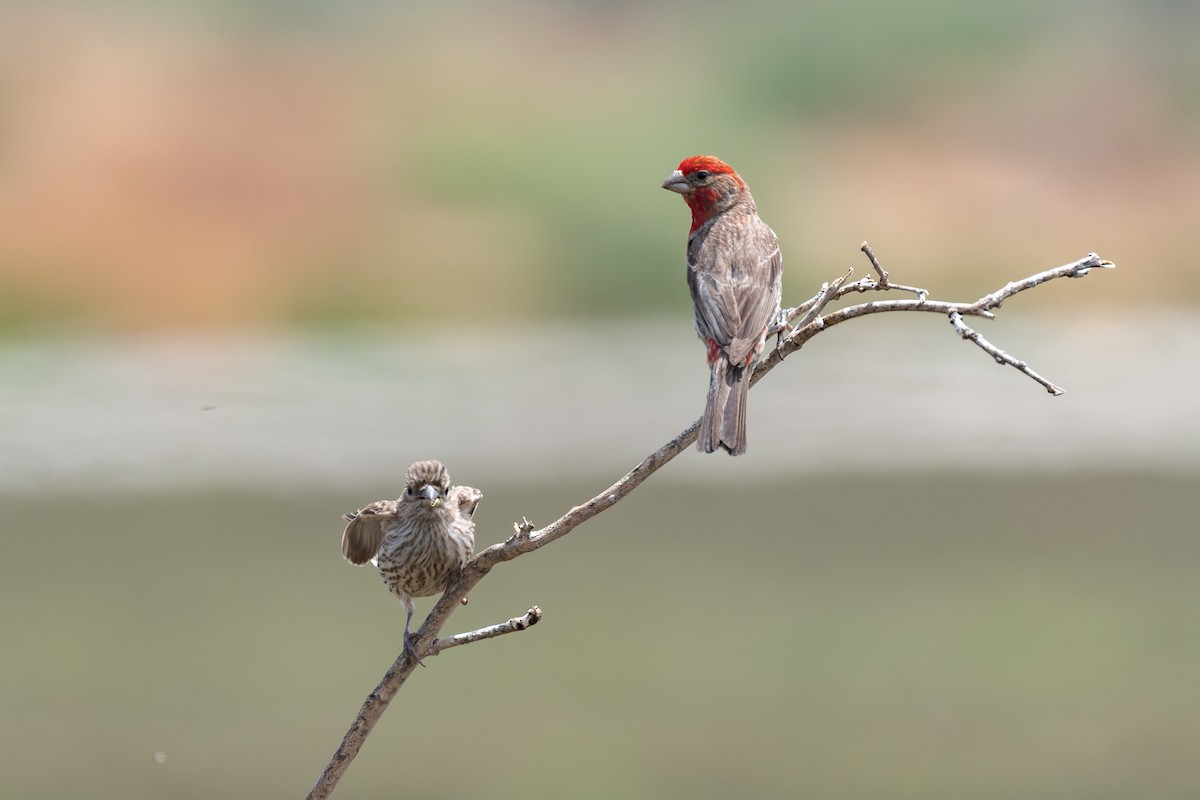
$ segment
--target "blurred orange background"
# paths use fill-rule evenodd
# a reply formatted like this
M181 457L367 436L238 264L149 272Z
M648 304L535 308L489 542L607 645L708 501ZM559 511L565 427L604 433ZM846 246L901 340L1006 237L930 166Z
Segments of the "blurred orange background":
M260 2L245 4L7 4L0 12L0 324L12 332L57 328L156 329L442 321L466 313L493 320L686 311L677 265L686 213L657 183L686 154L714 151L742 171L784 244L789 295L797 302L847 265L865 266L854 250L864 238L907 280L945 293L984 293L996 281L1096 252L1127 267L1119 279L1074 286L1072 304L1163 302L1161 286L1172 285L1171 302L1196 300L1187 277L1197 261L1187 235L1200 217L1200 97L1196 8L1179 3L1012 3L1001 7L865 2L853 13L836 4L755 3L735 15L718 3L675 8L622 3L399 5Z

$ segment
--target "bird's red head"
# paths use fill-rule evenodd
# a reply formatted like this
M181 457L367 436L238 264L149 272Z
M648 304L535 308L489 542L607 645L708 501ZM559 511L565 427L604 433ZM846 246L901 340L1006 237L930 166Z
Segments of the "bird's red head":
M746 185L734 169L720 159L710 155L698 155L684 159L676 170L663 182L663 188L680 193L692 212L692 231L696 230L714 215L726 209L738 197L748 193Z

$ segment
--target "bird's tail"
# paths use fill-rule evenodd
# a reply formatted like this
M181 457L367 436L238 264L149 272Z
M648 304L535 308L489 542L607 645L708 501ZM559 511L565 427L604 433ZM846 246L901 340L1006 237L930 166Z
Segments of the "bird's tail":
M722 446L733 456L744 454L746 448L746 404L749 387L749 369L732 366L726 359L718 357L712 367L710 386L698 436L697 447L703 452L710 453Z

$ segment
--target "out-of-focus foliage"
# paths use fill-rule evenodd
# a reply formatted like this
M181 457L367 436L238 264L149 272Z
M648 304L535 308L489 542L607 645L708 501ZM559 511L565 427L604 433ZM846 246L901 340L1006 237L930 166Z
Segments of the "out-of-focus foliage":
M1163 2L797 3L759 1L739 4L527 3L227 3L7 4L0 12L0 330L195 327L444 320L470 313L494 320L688 310L680 267L687 212L658 182L684 155L712 151L739 167L784 243L788 294L797 299L859 258L854 249L866 237L909 279L951 294L982 292L1016 263L1025 271L1070 260L1091 250L1139 270L1139 281L1084 284L1075 297L1149 300L1154 287L1197 266L1185 234L1200 216L1199 15L1193 5Z

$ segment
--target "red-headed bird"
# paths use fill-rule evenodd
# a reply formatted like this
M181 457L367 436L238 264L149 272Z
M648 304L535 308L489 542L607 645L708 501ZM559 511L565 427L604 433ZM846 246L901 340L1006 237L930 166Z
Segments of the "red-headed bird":
M767 334L780 319L782 259L776 235L758 216L756 204L744 180L728 165L714 156L698 155L685 159L662 183L663 188L680 193L691 211L692 219L687 245L687 279L694 306L696 331L707 347L707 361L711 368L710 386L697 442L698 449L707 453L723 447L733 456L746 451L746 402L752 370L763 350Z

